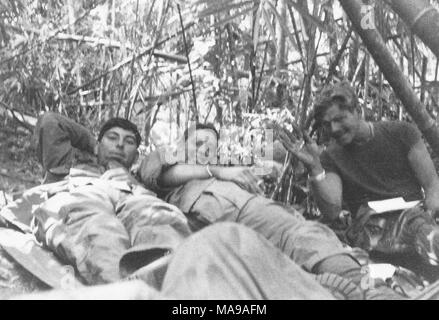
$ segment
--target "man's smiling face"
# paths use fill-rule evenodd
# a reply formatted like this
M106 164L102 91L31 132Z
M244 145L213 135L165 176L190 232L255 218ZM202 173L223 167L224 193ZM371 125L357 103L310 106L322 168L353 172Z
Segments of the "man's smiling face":
M359 129L360 122L356 111L352 112L346 109L340 108L338 104L334 103L327 109L323 117L322 122L325 132L329 133L332 138L341 146L345 146L351 144L354 140L356 136Z

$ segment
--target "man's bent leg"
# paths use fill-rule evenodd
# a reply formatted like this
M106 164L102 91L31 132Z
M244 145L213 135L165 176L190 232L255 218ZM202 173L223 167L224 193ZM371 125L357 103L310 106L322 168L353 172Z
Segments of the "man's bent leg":
M345 261L351 261L351 267L359 267L359 265L354 259L349 257L349 252L338 239L334 232L324 225L317 222L307 221L294 209L285 207L278 203L262 197L255 197L248 202L241 211L238 217L237 221L245 225L250 227L260 233L279 248L300 266L311 272L318 263L330 257L342 255L347 255Z
M152 226L170 226L166 230L167 234L161 235L157 234L156 236L165 236L169 238L166 242L172 244L179 244L181 240L191 233L188 227L186 218L182 212L176 207L163 201L155 196L147 194L140 194L138 195L129 195L121 199L116 206L116 211L118 218L122 221L131 237L131 246L142 244L151 239L150 231Z
M238 221L254 229L263 235L278 247L294 261L308 271L317 274L328 273L336 274L351 281L363 290L365 299L401 299L402 297L389 288L383 287L362 288L362 280L367 276L359 263L343 245L333 231L321 223L306 220L294 209L285 207L268 199L261 197L256 197L248 202L239 215Z
M297 212L269 199L251 194L232 183L217 182L202 194L193 205L188 215L188 219L193 227L199 228L204 225L223 221L238 222L258 232L291 258L295 263L309 271L313 271L314 266L325 258L342 254L349 254L332 230L320 223L307 221ZM359 263L349 257L350 267L359 267Z
M162 287L162 293L167 297L175 299L333 299L332 295L316 282L312 276L304 271L265 239L250 229L234 223L218 223L202 230L193 235L182 244L175 253L169 266Z
M88 185L77 188L70 193L60 193L51 198L36 210L35 215L38 222L38 228L44 238L40 239L61 257L74 265L82 277L90 284L96 284L112 282L120 280L119 261L124 252L130 247L129 236L122 224L115 215L113 206L114 200L105 192L94 186Z
M188 226L186 217L177 207L173 206L154 196L146 194L128 195L120 200L116 206L116 210L118 217L125 227L130 236L131 246L130 250L124 254L120 262L120 268L123 274L127 276L139 268L144 266L170 252L174 251L191 232Z
M434 220L431 215L419 206L408 209L402 212L393 230L394 235L393 236L397 238L397 241L408 245L416 251L423 260L425 262L433 266L439 266L439 227Z

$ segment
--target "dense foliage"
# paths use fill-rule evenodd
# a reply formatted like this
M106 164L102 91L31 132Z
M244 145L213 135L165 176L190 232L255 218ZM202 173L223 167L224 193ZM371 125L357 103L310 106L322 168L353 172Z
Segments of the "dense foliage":
M331 0L194 0L188 1L166 0L79 0L1 0L0 5L0 114L6 127L20 126L30 134L37 116L47 110L58 111L95 130L108 117L117 115L129 118L141 126L148 147L173 142L190 121L213 122L219 128L245 127L249 129L263 125L272 120L308 128L311 124L312 103L321 88L327 83L347 79L354 85L358 93L364 115L368 119L409 119L400 103L356 34L338 2ZM437 59L390 8L384 1L368 1L365 5L365 21L376 25L390 50L432 116L436 119L439 96ZM26 139L27 145L16 146L26 154L33 148L32 140ZM10 153L9 143L4 142L1 148ZM291 184L295 179L284 177L284 183Z

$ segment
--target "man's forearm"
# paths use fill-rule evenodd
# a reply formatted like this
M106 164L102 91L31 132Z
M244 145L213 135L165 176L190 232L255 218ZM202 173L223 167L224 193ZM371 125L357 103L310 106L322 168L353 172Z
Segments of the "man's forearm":
M324 215L330 220L334 220L338 218L342 208L342 188L341 181L339 177L333 173L327 173L323 179L319 181L311 180L311 187L318 207L322 213ZM310 173L314 176L316 176L318 171ZM323 172L323 169L320 170Z
M434 164L426 147L423 141L421 139L414 145L413 145L408 154L408 159L411 166L419 182L423 188L425 192L425 199L427 208L435 212L439 212L439 180Z
M182 164L176 164L161 174L161 175L158 181L161 186L166 187L176 187L184 184L192 180L199 179L206 179L211 178L205 166L200 165ZM213 166L210 169L213 174L218 169Z
M71 159L73 150L71 148L76 148L90 153L94 152L95 141L93 136L86 128L63 116L55 113L50 112L43 115L37 126L38 148L38 156L45 170L68 164Z

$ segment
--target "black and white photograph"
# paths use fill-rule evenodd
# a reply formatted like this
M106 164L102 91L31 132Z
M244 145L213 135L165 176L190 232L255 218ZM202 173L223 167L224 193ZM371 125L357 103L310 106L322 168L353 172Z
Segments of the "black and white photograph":
M154 310L165 318L274 317L284 306L272 304L274 300L439 300L439 0L0 0L0 300L142 300L154 302Z

